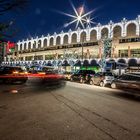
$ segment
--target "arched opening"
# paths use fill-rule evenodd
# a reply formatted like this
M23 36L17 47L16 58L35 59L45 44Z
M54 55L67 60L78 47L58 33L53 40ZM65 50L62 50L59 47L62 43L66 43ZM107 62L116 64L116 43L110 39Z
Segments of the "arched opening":
M111 63L112 61L112 63L116 61L113 59L109 59L107 62Z
M96 30L92 30L90 33L90 41L95 42L97 41L97 31Z
M53 46L54 44L54 38L52 38L54 37L50 38L50 46Z
M101 31L101 38L104 38L109 36L109 32L107 28L103 28Z
M130 59L128 62L129 67L137 66L137 60L135 59Z
M77 34L75 33L71 35L73 36L72 37L71 42L73 43L77 43Z
M119 58L118 63L121 63L126 64L126 63L125 59L120 59Z
M115 26L113 30L113 38L116 39L120 38L121 36L122 28L119 26Z
M80 36L80 42L86 42L86 32L82 32Z
M43 43L43 47L47 47L47 39L44 39Z
M41 48L42 43L40 39L38 42L38 48Z
M76 67L80 67L81 65L81 61L79 60L78 59L74 65Z
M53 66L51 62L52 61L48 61L48 63L46 63L46 66Z
M98 62L94 59L92 61L91 59L90 65L93 66L100 66L96 63Z
M27 44L25 42L24 44L24 50L28 49L27 48Z
M62 64L62 66L66 67L69 66L70 66L70 65L67 60L64 60Z
M56 39L56 45L60 45L61 43L61 39L59 35Z
M22 50L22 44L20 44L20 50Z
M136 36L136 25L133 23L132 23L128 25L127 28L127 36L129 37Z
M30 51L31 47L31 42L29 42L28 44L28 48Z
M89 61L88 60L84 60L83 65L85 67L91 66L89 64Z
M64 44L68 44L68 35L65 35L64 38Z
M33 45L33 49L36 49L36 41L34 41Z

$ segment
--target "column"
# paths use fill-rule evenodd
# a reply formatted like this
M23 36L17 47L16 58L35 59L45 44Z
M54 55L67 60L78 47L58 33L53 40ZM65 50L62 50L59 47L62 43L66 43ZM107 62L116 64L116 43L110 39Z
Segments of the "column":
M103 47L99 46L99 57L101 60L102 56L102 48Z
M128 58L131 58L131 49L129 45L128 48Z
M45 61L45 54L43 54L43 61Z
M113 47L112 50L112 58L115 58L115 47Z

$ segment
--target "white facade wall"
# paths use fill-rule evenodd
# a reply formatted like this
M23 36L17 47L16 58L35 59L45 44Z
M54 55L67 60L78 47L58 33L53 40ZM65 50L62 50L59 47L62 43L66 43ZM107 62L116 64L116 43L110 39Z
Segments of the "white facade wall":
M27 43L27 47L25 48L29 49L29 42L31 42L31 50L33 47L33 45L36 41L36 48L38 48L38 43L40 39L41 41L41 48L44 47L44 40L47 39L47 47L51 46L50 45L50 40L53 40L53 46L57 45L56 42L57 37L60 36L60 45L64 45L64 39L65 35L68 35L68 44L71 44L72 42L72 35L75 34L76 34L77 38L77 43L79 43L81 38L81 35L84 31L86 34L86 40L84 41L90 41L90 35L93 30L95 30L97 34L97 40L103 39L102 38L102 34L101 34L103 29L107 29L108 31L108 36L109 38L113 38L113 31L116 26L122 27L121 28L121 37L126 37L127 35L127 27L131 24L135 24L136 28L136 35L139 36L140 36L140 16L139 16L134 20L127 21L125 18L120 22L118 23L114 23L111 21L106 25L103 26L99 23L96 27L90 28L89 26L85 29L84 30L79 28L75 31L72 31L71 29L66 33L63 32L63 31L59 34L55 33L52 35L43 36L39 38L39 37L29 39L21 41L20 41L17 43L18 47L18 51L20 51L21 50L20 45L22 45L22 50L24 50L24 44Z

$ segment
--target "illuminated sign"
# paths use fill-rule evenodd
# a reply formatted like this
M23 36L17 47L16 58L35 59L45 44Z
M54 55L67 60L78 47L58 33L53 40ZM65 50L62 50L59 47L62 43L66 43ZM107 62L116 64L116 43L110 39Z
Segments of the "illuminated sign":
M9 53L10 52L14 52L15 48L15 43L8 41L7 43L6 52Z

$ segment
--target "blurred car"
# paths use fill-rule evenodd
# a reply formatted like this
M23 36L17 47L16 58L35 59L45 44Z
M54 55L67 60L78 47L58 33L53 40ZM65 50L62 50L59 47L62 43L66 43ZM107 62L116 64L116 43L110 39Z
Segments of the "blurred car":
M91 77L95 74L95 71L91 70L80 70L76 72L77 73L72 74L70 80L72 81L76 81L81 83L85 83L89 82Z
M46 67L42 67L42 68L38 70L34 69L29 71L28 78L29 76L29 82L33 84L40 85L45 86L43 85L49 86L53 86L57 85L55 86L61 85L65 85L65 79L63 75L56 73L54 69L52 67L50 68Z
M25 71L20 67L5 66L1 67L0 68L0 82L3 83L18 83L16 82L25 83L28 79L27 72Z
M90 84L93 85L91 84L97 85L103 87L107 85L111 85L112 81L113 79L114 81L114 77L112 73L110 72L99 72L95 74L90 80Z
M127 73L125 74L124 74L113 80L111 84L111 88L118 88L128 90L132 89L136 90L140 90L140 73Z

